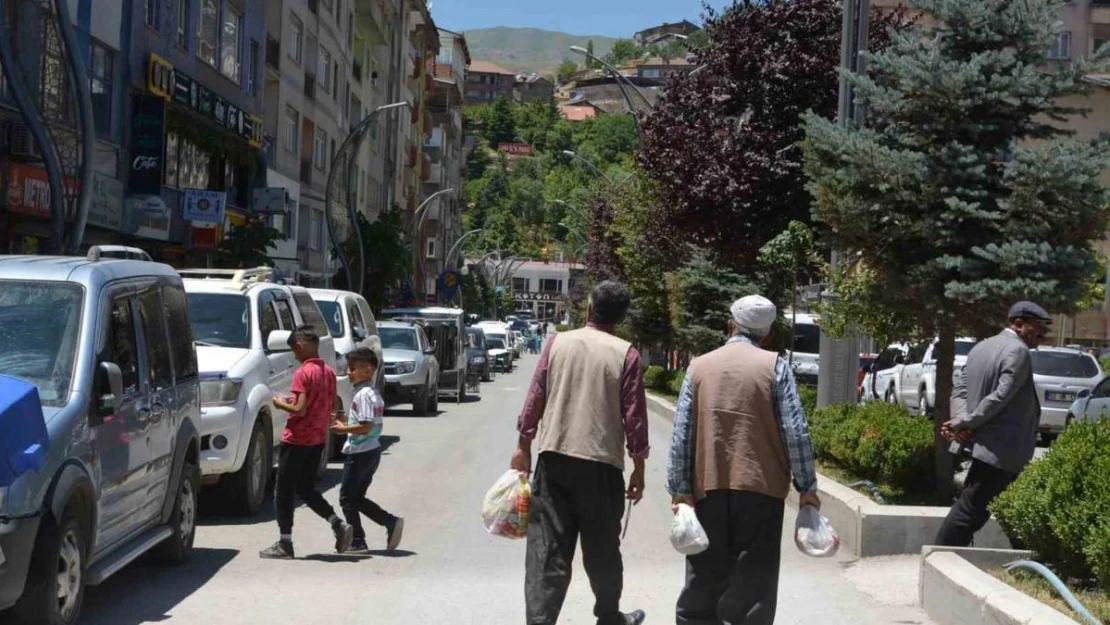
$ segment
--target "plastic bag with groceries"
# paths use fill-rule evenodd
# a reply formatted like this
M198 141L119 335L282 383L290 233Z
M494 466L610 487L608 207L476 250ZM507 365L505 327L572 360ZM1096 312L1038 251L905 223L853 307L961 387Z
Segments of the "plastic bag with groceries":
M831 557L837 553L840 543L839 537L827 518L821 516L817 508L810 505L804 505L800 507L796 522L795 539L795 544L802 553L814 557Z
M708 548L709 544L708 538L696 515L694 508L684 503L680 503L672 521L670 532L670 541L675 550L684 555L695 555L704 551Z
M483 522L489 534L514 539L526 538L527 532L530 506L531 490L527 474L516 470L509 470L499 478L489 490L484 498L482 512Z

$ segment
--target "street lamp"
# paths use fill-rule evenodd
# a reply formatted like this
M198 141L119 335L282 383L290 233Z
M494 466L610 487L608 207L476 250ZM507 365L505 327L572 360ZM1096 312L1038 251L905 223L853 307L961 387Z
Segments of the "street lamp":
M617 85L621 92L627 106L635 121L641 145L644 144L643 132L638 119L636 116L636 111L628 91L624 83L625 78L612 65L597 57L586 49L580 46L571 46L570 51L583 55L605 67L614 78ZM637 92L641 97L649 110L653 110L653 106L644 93L632 83L628 82Z
M586 165L600 176L605 179L611 184L613 184L613 180L603 171L596 165L587 159L581 156L575 152L570 150L563 150L563 154L567 156L580 161Z
M460 248L463 241L470 236L485 231L482 229L475 229L465 233L458 239L445 258L445 267L451 267L451 260L454 255Z
M442 196L455 191L452 187L432 194L414 211L413 240L413 261L414 283L418 267L422 269L424 264L419 261L422 257L419 247L420 239L419 234L424 221L426 217L425 209L430 205L432 201ZM424 284L416 285L422 298L424 294Z

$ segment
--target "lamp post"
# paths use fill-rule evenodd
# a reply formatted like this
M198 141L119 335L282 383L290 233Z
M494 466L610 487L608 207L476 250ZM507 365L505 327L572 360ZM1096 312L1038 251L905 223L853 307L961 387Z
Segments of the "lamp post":
M581 156L575 152L570 150L564 150L563 154L574 159L579 160L611 184L614 182L609 176L596 165L587 159Z
M626 79L613 66L589 52L586 48L579 46L570 46L571 51L585 56L590 59L605 67L614 78L618 87L621 91L629 111L634 117L641 145L644 144L643 132L638 119L635 115L636 111L629 93L624 83ZM648 110L653 110L653 106L644 93L637 88L632 82L627 83L633 87L643 100Z
M419 247L421 240L419 235L426 216L425 210L430 205L432 201L442 196L455 191L452 187L434 193L424 200L424 202L413 212L413 260L414 286L416 286L421 298L425 296L423 283L416 284L416 279L417 270L423 268L423 263L419 262L422 257Z
M475 229L465 233L458 239L445 258L445 266L450 267L452 258L459 249L463 241L470 236L484 231L484 229Z

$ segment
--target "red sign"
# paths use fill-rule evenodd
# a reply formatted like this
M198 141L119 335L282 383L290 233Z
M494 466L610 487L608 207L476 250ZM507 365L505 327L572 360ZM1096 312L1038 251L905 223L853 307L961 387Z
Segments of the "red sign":
M46 218L51 218L51 195L48 176L43 168L19 163L11 163L9 172L8 208L11 213ZM68 177L64 182L67 194L76 195L78 187L77 181Z
M204 252L215 252L218 246L218 228L214 227L194 227L192 230L192 246L194 250Z
M519 143L500 143L498 146L498 150L514 156L533 156L533 149L531 145Z

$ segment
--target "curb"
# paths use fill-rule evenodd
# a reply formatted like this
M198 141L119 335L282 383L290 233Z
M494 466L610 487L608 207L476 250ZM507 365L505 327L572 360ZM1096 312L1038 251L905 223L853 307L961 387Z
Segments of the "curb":
M920 580L920 599L922 607L930 619L938 625L1080 625L1076 621L1020 592L978 568L955 551L935 551L922 556Z
M667 400L649 393L646 394L647 402L647 407L649 415L670 421L673 421L675 406Z

